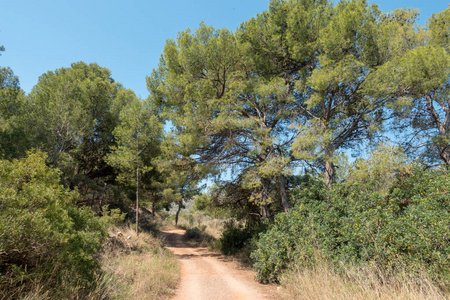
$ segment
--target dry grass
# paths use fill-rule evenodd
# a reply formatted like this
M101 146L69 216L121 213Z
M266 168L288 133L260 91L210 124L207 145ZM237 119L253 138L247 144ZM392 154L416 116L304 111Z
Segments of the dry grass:
M219 238L221 237L224 230L224 220L211 217L199 211L197 211L192 214L186 215L181 216L178 223L180 227L186 229L186 236L190 244L200 247L207 247L213 250L218 250L217 246Z
M220 238L224 229L224 219L217 219L209 216L199 211L197 211L192 214L186 215L182 215L179 219L178 226L184 228L199 228L205 233L215 238L216 239Z
M330 267L324 264L320 264L317 268L313 269L299 270L293 270L286 272L281 281L284 299L322 299L326 300L363 299L367 300L378 299L414 300L431 299L435 300L444 299L450 299L449 294L445 295L437 286L424 276L419 278L400 279L383 275L380 271L375 268L354 268L346 270L343 274L338 274Z
M33 282L28 283L27 286L23 286L13 291L9 291L6 293L0 292L0 299L5 300L21 299L22 300L45 300L62 299L75 300L108 299L111 280L106 276L103 275L98 278L96 287L87 290L79 286L75 286L69 282L59 282L57 287L53 281L53 285L45 280L39 279ZM68 274L66 278L69 278L70 274Z
M154 237L150 233L141 231L137 237L134 227L117 227L109 229L109 237L104 245L102 253L99 257L103 271L96 280L94 287L88 290L74 285L70 282L71 274L62 277L67 278L68 282L60 282L55 291L55 285L40 277L12 291L0 291L0 300L24 299L31 300L70 299L71 300L86 299L166 299L173 295L179 279L179 263L175 256L163 247L161 241ZM155 227L157 222L162 222L157 218L142 218L142 224L146 225L145 221L148 221L147 227Z
M160 241L149 234L144 232L136 236L135 231L131 228L115 228L110 235L109 243L105 252L102 257L102 263L105 273L110 277L110 281L107 285L109 299L164 299L173 295L179 278L179 266L175 256L163 247Z

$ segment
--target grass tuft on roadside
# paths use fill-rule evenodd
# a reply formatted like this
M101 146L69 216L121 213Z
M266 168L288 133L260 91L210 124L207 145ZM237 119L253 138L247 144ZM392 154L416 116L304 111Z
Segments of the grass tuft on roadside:
M127 227L124 228L116 227L110 230L109 238L101 258L102 267L107 277L110 278L108 284L108 293L109 299L166 299L173 295L179 279L179 264L174 255L169 251L163 248L161 241L146 232L141 232L137 236L133 228Z
M344 268L342 272L336 272L332 267L325 263L317 263L314 268L294 268L286 271L281 277L282 293L283 299L324 299L335 300L354 299L377 300L385 299L408 300L441 300L448 299L442 290L434 283L424 275L419 277L403 277L387 275L379 269L375 267L360 267Z

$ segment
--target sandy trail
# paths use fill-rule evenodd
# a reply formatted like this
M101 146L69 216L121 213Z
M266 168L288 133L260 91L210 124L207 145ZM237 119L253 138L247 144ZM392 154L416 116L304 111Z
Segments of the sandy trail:
M243 299L247 300L260 299L278 299L275 286L258 284L253 278L255 273L249 270L239 267L239 265L231 261L226 257L212 252L205 248L197 247L193 247L187 244L184 239L185 230L172 230L162 232L163 238L168 249L177 255L181 262L181 282L173 299L175 300L232 299Z

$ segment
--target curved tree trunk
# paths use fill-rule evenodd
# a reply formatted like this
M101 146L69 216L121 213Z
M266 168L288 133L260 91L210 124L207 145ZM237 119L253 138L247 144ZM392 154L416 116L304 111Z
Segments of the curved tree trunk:
M440 115L436 110L433 103L434 103L435 99L429 95L425 95L426 100L427 110L434 121L434 125L435 125L439 132L439 137L443 137L447 136L450 123L450 107L443 107L445 114L444 120L442 122ZM446 169L449 169L450 165L450 145L446 143L438 143L437 146L439 150L440 158L444 161Z
M286 191L286 184L284 175L280 174L277 179L279 187L279 191L281 199L281 203L286 214L287 212L288 214L290 208Z
M182 206L182 199L178 204L178 208L176 213L175 222L176 227L178 223L179 214L181 210Z
M444 161L446 169L449 169L450 167L450 145L446 145L448 146L442 147L440 150L440 156L443 161Z

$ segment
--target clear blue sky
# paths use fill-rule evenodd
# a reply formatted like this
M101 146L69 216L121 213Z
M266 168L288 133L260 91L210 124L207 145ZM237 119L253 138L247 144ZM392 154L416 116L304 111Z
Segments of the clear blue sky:
M69 67L72 62L84 61L88 63L95 62L111 70L113 78L128 88L132 89L144 99L148 94L145 84L145 78L157 65L166 39L176 37L177 33L187 28L196 29L201 21L218 28L225 27L232 30L236 29L240 23L267 9L268 0L162 0L117 1L77 0L0 0L0 44L5 46L6 50L0 57L0 66L10 66L19 78L23 89L28 93L37 82L39 76L48 71L63 67ZM379 4L382 11L386 11L401 7L417 7L422 13L418 23L424 24L431 14L445 10L449 3L445 0L382 0L369 2Z

